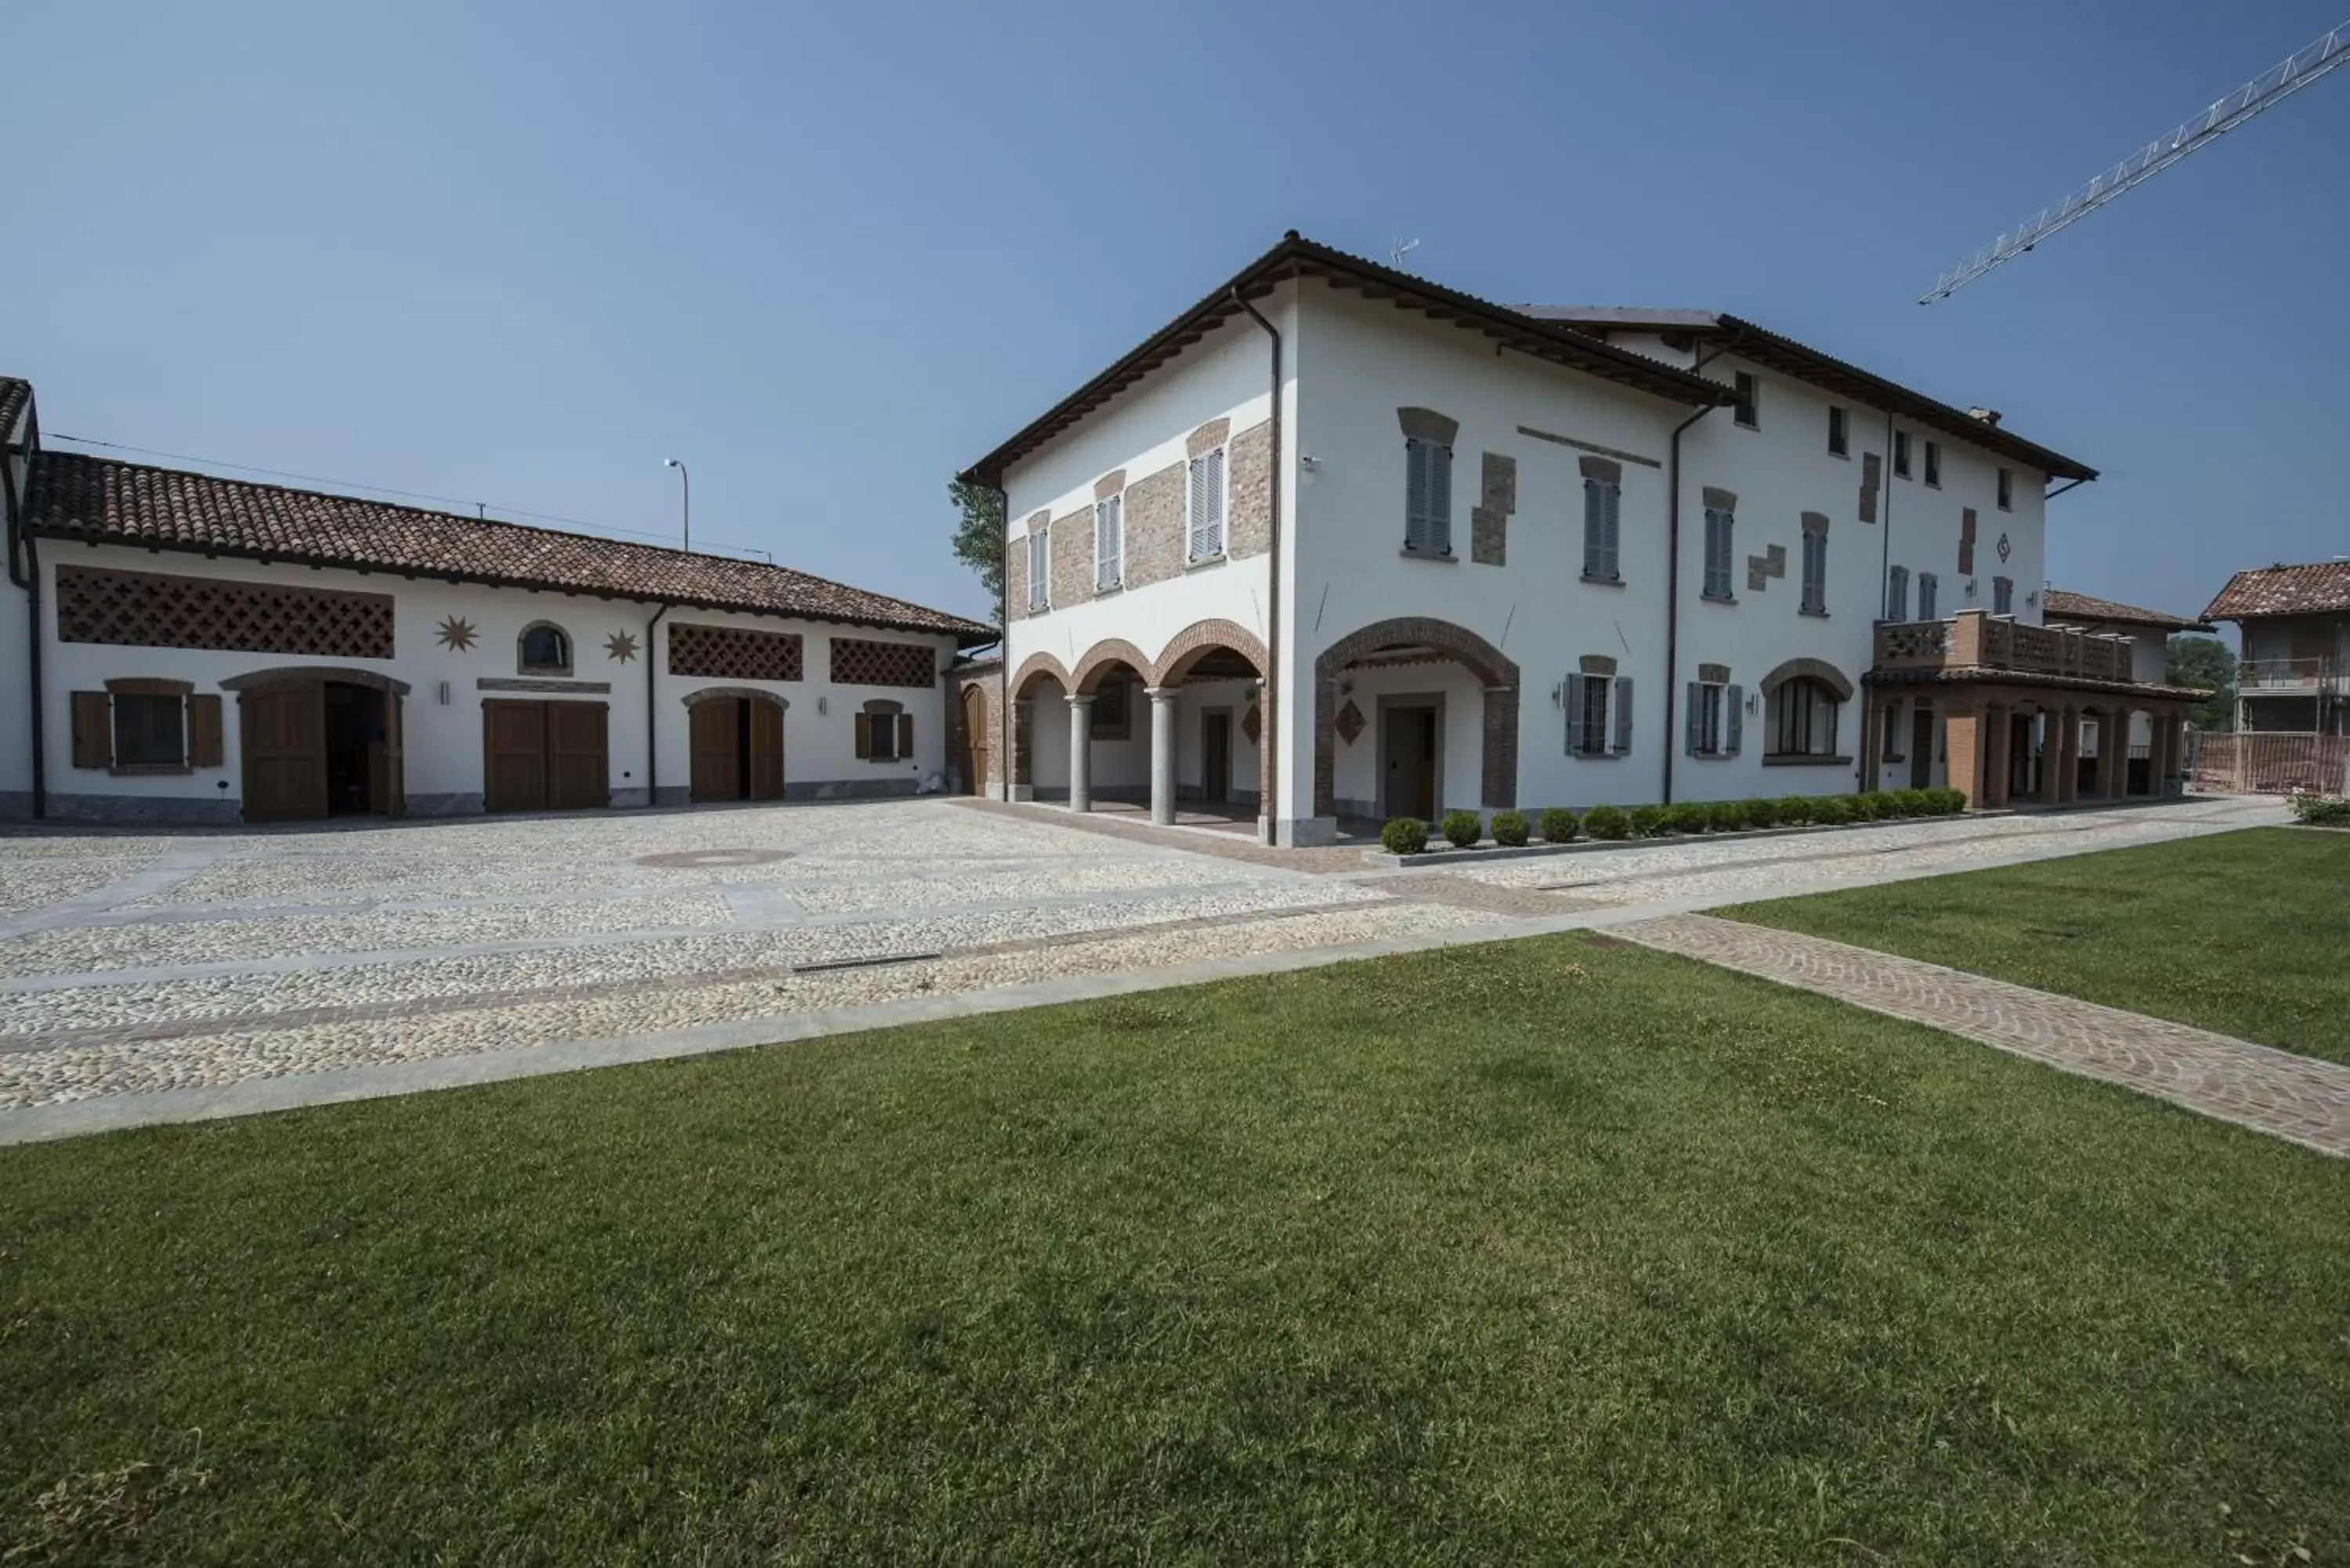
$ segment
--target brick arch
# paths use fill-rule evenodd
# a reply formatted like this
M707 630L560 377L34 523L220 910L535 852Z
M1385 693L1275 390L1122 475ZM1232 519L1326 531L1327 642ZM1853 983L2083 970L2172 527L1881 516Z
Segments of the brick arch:
M733 698L765 702L786 711L790 706L788 699L775 693L747 686L715 685L697 688L681 695L680 701L690 709L708 701Z
M1484 689L1480 803L1488 809L1507 809L1515 806L1521 686L1520 668L1483 638L1448 620L1413 617L1394 618L1366 626L1335 642L1315 658L1314 813L1322 817L1335 815L1336 719L1338 709L1337 677L1347 667L1381 649L1399 646L1427 646L1444 652L1475 674Z
M1074 693L1090 694L1098 689L1101 680L1115 667L1121 664L1128 666L1139 676L1146 686L1157 684L1151 661L1134 645L1121 639L1109 639L1096 644L1087 651L1071 674L1067 688Z
M1156 682L1163 686L1178 684L1208 652L1222 649L1240 654L1254 667L1261 680L1269 677L1269 656L1263 641L1248 629L1228 619L1211 618L1193 623L1171 638L1159 658Z
M1010 685L1011 700L1015 702L1027 700L1026 695L1029 685L1039 676L1049 675L1060 682L1066 691L1073 689L1068 672L1059 660L1048 652L1039 651L1029 656L1019 668Z
M1758 683L1758 690L1766 697L1791 680L1801 678L1815 679L1834 691L1839 701L1849 701L1854 693L1853 683L1836 668L1824 660L1806 656L1786 660L1763 676Z

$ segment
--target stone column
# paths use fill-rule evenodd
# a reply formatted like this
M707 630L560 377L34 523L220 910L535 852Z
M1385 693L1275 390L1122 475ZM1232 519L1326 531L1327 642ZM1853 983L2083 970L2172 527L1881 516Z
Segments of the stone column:
M1153 687L1146 689L1150 703L1150 815L1153 824L1167 826L1175 822L1177 790L1177 688Z
M2066 706L2054 711L2051 719L2057 727L2052 746L2056 772L2052 799L2054 804L2067 804L2076 799L2079 759L2080 713L2076 708Z
M1946 706L1943 716L1947 785L1963 793L1968 810L1982 806L1982 729L1985 719L1980 711Z
M2180 720L2170 716L2156 716L2153 722L2149 789L2153 797L2161 798L2168 794L2169 778L2178 770L2181 750Z
M1069 809L1082 813L1090 811L1090 714L1094 698L1089 694L1072 694L1066 697L1070 718L1069 741Z

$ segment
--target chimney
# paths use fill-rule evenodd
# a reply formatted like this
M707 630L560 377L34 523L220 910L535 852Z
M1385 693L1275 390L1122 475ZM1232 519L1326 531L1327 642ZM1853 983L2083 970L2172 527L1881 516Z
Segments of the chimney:
M1999 410L1979 406L1969 408L1968 412L1970 417L1985 424L1995 428L2000 425L2002 415Z

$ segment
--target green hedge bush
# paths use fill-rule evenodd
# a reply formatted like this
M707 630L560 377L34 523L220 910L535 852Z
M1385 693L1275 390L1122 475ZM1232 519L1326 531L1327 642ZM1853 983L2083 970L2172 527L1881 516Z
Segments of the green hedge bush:
M1526 846L1529 836L1529 824L1523 815L1514 811L1504 811L1496 814L1492 822L1492 833L1496 845L1515 847Z
M2295 821L2301 825L2319 826L2350 826L2350 798L2331 797L2314 794L2293 794L2289 800L2289 805Z
M1463 810L1446 813L1440 826L1443 836L1456 848L1469 848L1480 842L1483 836L1483 824L1478 813Z
M1932 815L1956 815L1963 812L1966 805L1964 793L1957 788L1943 787L1926 791L1929 802L1929 810Z
M1751 825L1747 801L1724 801L1711 804L1708 808L1711 830L1718 833L1742 831Z
M1810 799L1811 820L1814 824L1826 826L1846 824L1854 820L1855 814L1850 796L1816 796Z
M1636 806L1629 813L1631 829L1634 835L1644 838L1658 836L1666 831L1669 809L1659 804L1648 804Z
M1382 828L1380 841L1383 848L1389 853L1399 855L1411 855L1422 852L1427 848L1429 836L1427 823L1416 818L1400 818L1388 821Z
M1785 826L1804 826L1814 821L1812 797L1798 795L1783 796L1775 805L1776 820Z
M1565 808L1554 807L1544 809L1540 815L1540 833L1545 843L1557 844L1571 842L1577 836L1579 826L1575 814Z
M1686 835L1702 835L1711 830L1711 807L1704 802L1679 802L1667 808L1664 826L1670 832Z
M1770 799L1755 798L1740 803L1740 808L1748 826L1756 828L1769 828L1779 823L1778 802Z
M1622 840L1631 836L1634 826L1631 816L1620 807L1604 805L1593 807L1583 815L1581 829L1595 840Z

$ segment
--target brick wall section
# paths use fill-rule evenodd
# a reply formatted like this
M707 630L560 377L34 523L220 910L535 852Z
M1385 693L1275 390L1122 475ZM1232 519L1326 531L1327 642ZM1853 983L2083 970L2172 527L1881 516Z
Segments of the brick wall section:
M1487 451L1482 453L1480 502L1471 510L1471 558L1473 564L1506 565L1507 520L1515 511L1517 470L1514 457Z
M1089 505L1052 521L1049 552L1051 603L1055 607L1074 606L1094 597L1095 556L1092 511Z
M1128 588L1137 588L1173 578L1182 571L1186 557L1186 466L1177 462L1131 483L1125 492L1123 573Z
M1263 555L1270 548L1272 527L1272 432L1269 420L1232 437L1227 458L1229 493L1227 514L1227 555L1235 559Z

